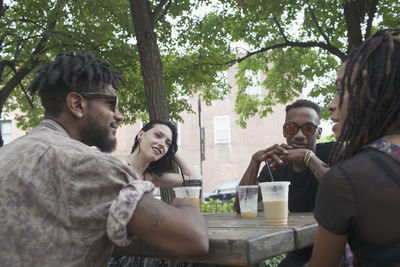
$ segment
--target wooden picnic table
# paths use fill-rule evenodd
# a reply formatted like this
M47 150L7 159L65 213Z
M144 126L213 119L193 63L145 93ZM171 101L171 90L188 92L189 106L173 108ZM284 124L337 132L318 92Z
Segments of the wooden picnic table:
M209 253L203 256L179 259L170 256L164 252L149 245L139 239L135 239L132 244L127 247L116 247L113 254L129 256L158 258L163 259L171 259L189 262L237 266L248 266L259 263L261 261L280 254L300 249L313 244L317 228L317 224L312 213L289 213L288 226L273 227L266 224L265 218L263 213L259 212L256 218L241 218L239 214L231 213L208 213L204 214L205 218L207 222L210 245Z

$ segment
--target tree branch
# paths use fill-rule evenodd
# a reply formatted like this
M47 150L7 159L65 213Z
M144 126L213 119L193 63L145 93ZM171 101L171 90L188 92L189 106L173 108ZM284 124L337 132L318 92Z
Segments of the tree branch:
M5 12L8 8L8 6L5 6L3 2L3 0L0 0L0 17L4 17L3 16Z
M34 107L32 100L27 93L27 92L21 82L19 84L29 104L32 110Z
M7 60L4 60L0 62L0 83L2 80L2 75L4 68L6 65L11 68L15 75L18 75L18 73L15 67L15 63L12 62ZM19 84L23 92L31 107L32 108L34 107L32 102L27 93L22 83L20 81Z
M269 46L252 52L247 53L245 56L226 62L220 65L222 65L235 63L239 63L247 58L251 57L251 56L271 50L279 48L292 47L309 48L314 47L318 47L329 52L334 55L340 58L343 63L346 59L346 55L337 48L329 44L324 43L320 42L292 42L288 41L288 42L281 43Z
M154 10L152 15L153 21L153 25L167 14L167 12L171 4L171 0L161 0L160 2ZM165 4L167 6L164 8ZM162 13L160 12L163 11Z
M41 38L42 35L36 35L34 36L29 36L25 38L21 39L19 39L6 43L2 43L4 44L0 45L0 48L2 48L13 45L14 43L16 46L20 44L16 44L19 42L24 42L32 39Z
M246 4L241 0L237 0L238 6L239 4L242 8L243 13L244 15L248 15Z
M4 60L0 62L0 83L2 80L4 68L6 66L10 67L11 69L15 70L15 64L13 62L6 60Z
M275 22L277 26L279 31L283 38L284 38L285 42L289 42L283 30L283 29L277 19L275 15L273 15L273 19Z
M22 18L18 21L26 23L30 23L38 27L39 28L41 28L43 30L46 28L37 22L27 18Z
M308 8L310 12L312 19L316 26L318 31L322 36L326 42L326 43L330 45L330 41L328 37L326 35L322 30L322 29L319 24L313 11L310 5L308 5Z
M8 81L0 91L0 106L3 106L6 100L11 93L17 85L21 84L21 82L29 72L31 72L40 62L40 56L44 54L46 51L45 47L49 39L49 35L54 29L59 18L58 14L59 12L65 4L65 0L57 0L55 7L49 17L50 17L46 29L43 33L42 37L37 44L34 50L31 54L29 58L18 70L14 76Z
M365 31L364 40L370 37L372 27L372 23L375 16L376 8L379 1L380 0L373 0L371 3L367 14L368 14L367 26Z

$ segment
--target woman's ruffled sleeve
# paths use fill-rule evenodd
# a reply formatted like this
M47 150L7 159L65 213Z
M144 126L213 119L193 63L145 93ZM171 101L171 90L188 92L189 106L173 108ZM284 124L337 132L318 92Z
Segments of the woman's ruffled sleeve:
M142 181L136 180L123 187L120 191L118 196L112 203L110 207L107 222L107 234L109 239L115 244L119 246L126 246L130 244L133 238L128 236L127 226L131 219L136 208L137 204L144 194L152 192L154 188L154 184L147 181Z

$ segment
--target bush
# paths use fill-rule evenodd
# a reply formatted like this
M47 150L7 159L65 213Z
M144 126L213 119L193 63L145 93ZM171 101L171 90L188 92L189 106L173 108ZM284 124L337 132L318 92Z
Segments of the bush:
M226 202L224 202L218 199L217 200L211 199L207 202L202 202L201 210L202 212L211 213L231 213L235 212L234 207L234 202L235 198L232 198L230 201Z
M286 254L283 254L278 256L270 258L261 262L257 265L254 266L256 267L277 267L281 261L285 258Z

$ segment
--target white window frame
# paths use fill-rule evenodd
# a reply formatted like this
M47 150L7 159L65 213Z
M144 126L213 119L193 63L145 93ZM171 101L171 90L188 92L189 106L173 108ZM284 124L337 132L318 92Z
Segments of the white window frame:
M229 115L226 115L222 116L214 116L214 143L216 144L231 143L230 130L230 120ZM223 134L225 134L224 138L219 137Z
M3 145L5 145L11 142L12 140L12 120L10 119L1 119L1 132L3 140ZM6 132L5 129L6 125L5 127L6 124L9 128L9 132Z

